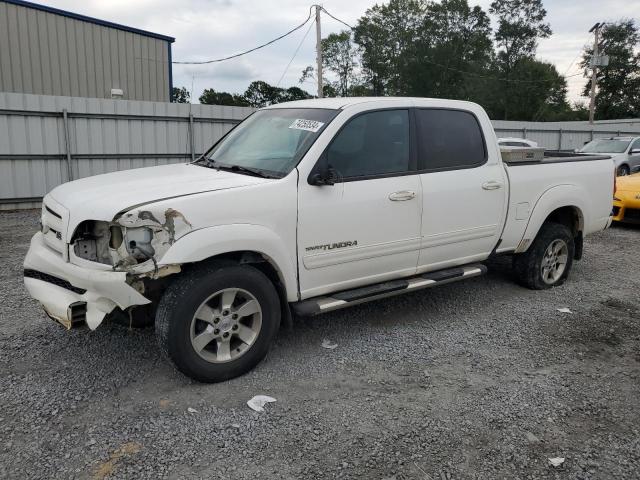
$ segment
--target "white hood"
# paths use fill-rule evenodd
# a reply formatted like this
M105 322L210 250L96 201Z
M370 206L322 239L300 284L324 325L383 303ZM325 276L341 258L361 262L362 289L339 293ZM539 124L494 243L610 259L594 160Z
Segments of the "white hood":
M263 178L212 169L190 164L175 164L170 165L127 170L94 176L62 184L51 191L49 196L69 211L69 228L72 232L78 223L84 220L97 220L112 221L115 215L133 207L164 199L210 191L234 188L262 183L269 181Z

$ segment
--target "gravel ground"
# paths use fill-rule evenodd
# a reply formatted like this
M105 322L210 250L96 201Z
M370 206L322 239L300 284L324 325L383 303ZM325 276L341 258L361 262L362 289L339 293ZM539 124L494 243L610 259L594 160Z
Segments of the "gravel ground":
M365 479L552 478L640 478L640 265L638 228L617 227L588 238L584 260L577 263L567 285L538 293L513 285L506 259L491 263L489 276L390 299L310 319L298 319L291 330L283 330L265 362L242 378L215 385L196 384L178 373L159 356L152 329L130 331L114 324L92 331L67 332L46 317L22 287L21 270L30 235L38 228L36 212L0 214L0 331L0 478L361 478ZM257 393L276 397L263 414L250 411L245 402ZM334 351L320 348L324 338L339 344ZM567 459L559 469L548 465L553 456ZM559 313L558 307L569 307L574 314Z

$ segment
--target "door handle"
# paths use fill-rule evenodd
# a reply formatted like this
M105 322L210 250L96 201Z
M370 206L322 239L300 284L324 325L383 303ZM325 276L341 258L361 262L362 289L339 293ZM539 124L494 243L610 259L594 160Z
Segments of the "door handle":
M392 193L389 196L389 200L394 201L405 201L410 200L416 197L416 193L413 191L404 190L406 191L400 191Z
M489 181L482 184L482 188L485 190L493 190L500 189L503 185L503 184L497 181Z

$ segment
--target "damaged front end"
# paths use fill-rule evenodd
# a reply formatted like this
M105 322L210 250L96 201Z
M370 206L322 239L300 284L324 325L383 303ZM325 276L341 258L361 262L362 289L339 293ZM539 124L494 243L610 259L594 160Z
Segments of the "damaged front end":
M48 315L68 328L85 324L94 330L106 316L132 322L135 313L151 317L158 299L166 284L165 278L181 271L181 265L158 265L159 260L176 240L191 230L192 226L180 212L171 208L160 211L137 209L118 214L112 221L86 220L79 223L68 241L68 257L53 251L46 245L43 232L38 233L33 239L25 261L25 284L31 295L42 303Z
M139 275L146 277L159 277L175 272L175 268L158 269L157 262L177 239L193 227L179 211L169 208L160 213L149 210L137 210L119 214L112 222L88 220L79 224L70 240L70 258L110 265L114 271L126 271L134 276Z

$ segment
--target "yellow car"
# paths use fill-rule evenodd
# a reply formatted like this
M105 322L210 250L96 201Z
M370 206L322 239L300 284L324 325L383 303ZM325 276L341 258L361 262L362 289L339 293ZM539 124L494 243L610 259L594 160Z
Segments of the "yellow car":
M616 182L616 190L614 195L613 208L613 220L620 222L640 224L640 173L632 175L617 177Z

